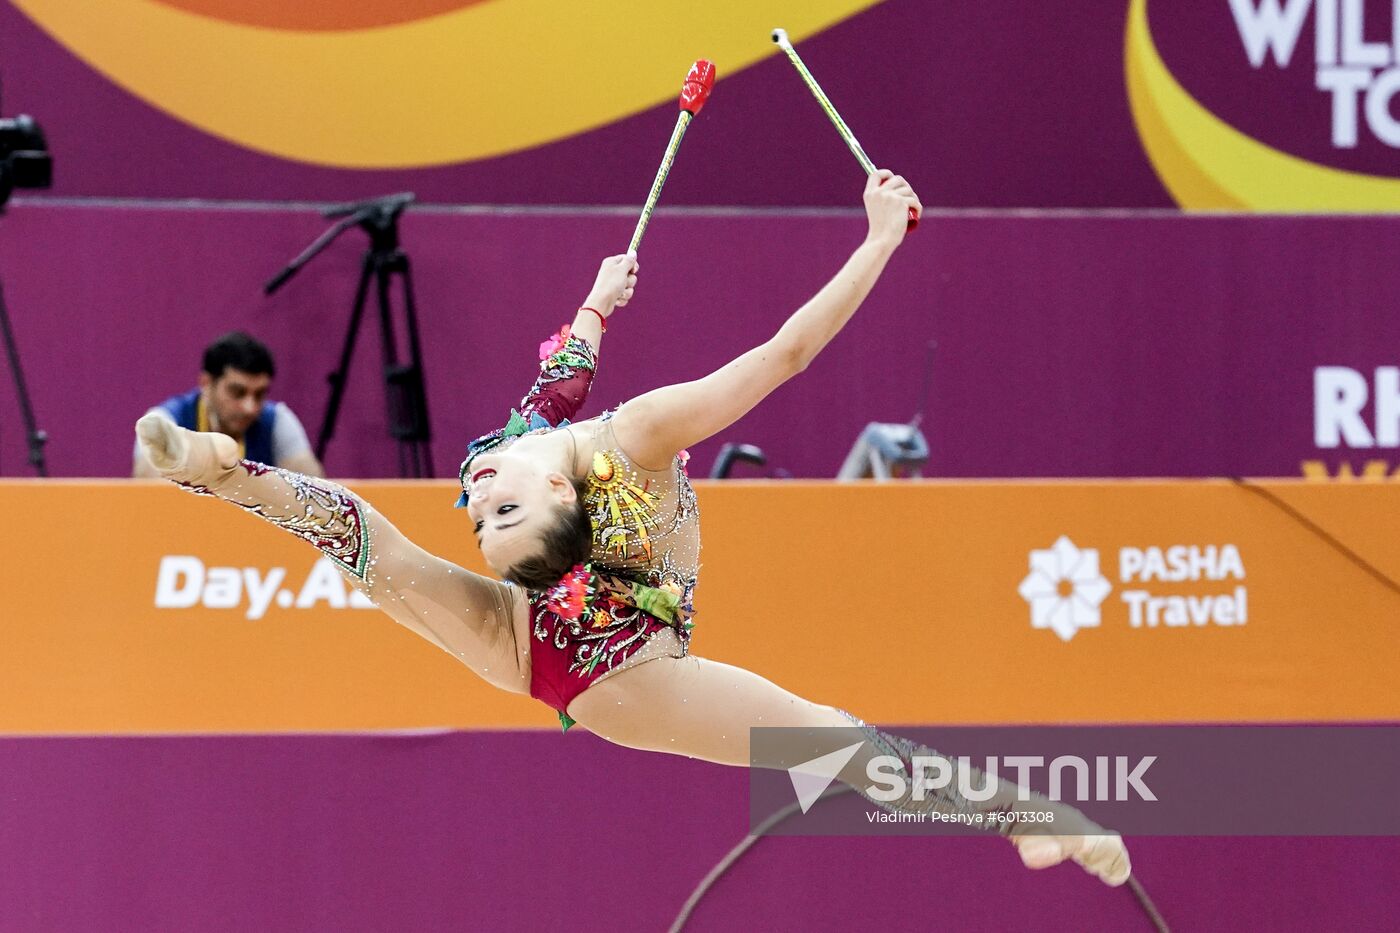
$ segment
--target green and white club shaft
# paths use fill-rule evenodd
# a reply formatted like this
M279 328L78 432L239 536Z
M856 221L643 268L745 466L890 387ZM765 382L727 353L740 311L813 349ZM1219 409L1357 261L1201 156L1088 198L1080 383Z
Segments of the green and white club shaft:
M690 112L683 110L678 115L677 120L663 158L635 229L628 250L631 254L637 251L654 209L659 200L660 195L685 132L693 116Z
M873 174L876 169L853 134L789 41L785 30L775 29L772 34L773 41L783 50L838 132L867 174Z

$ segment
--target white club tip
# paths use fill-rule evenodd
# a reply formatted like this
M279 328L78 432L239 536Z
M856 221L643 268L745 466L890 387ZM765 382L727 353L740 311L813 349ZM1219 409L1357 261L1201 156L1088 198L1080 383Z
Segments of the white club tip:
M771 35L772 41L780 47L786 50L792 50L792 47L785 30L778 28L773 30Z

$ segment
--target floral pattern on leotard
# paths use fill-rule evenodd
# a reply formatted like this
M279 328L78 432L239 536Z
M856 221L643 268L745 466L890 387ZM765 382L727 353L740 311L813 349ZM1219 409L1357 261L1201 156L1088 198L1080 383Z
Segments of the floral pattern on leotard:
M599 666L608 671L631 653L632 648L649 634L647 616L686 631L689 626L689 613L673 593L610 574L595 574L589 565L579 565L551 590L530 595L534 637L570 654L569 672L589 677Z

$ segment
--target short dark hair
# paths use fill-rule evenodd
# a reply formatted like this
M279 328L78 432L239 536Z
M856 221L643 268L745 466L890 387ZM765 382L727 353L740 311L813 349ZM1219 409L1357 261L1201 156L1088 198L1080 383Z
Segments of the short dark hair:
M272 355L265 345L244 332L231 332L218 338L204 350L202 364L203 371L215 379L220 378L229 367L252 375L265 374L270 377L276 375Z
M540 536L541 546L539 553L523 559L503 573L506 579L531 591L543 591L552 588L575 566L588 561L592 550L592 524L583 500L587 485L576 478L573 483L578 496L573 504L557 506L555 522L544 529Z

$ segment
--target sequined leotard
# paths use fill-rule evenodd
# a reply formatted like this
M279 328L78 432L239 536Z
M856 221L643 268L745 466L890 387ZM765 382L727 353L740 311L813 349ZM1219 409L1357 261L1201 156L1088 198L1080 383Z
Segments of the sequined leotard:
M680 456L664 471L645 470L633 462L616 439L610 413L571 426L568 420L584 403L597 362L590 345L571 336L541 363L541 374L505 427L471 442L459 475L463 488L460 507L470 495L470 464L481 454L502 449L529 434L567 428L577 440L576 474L586 478L585 506L590 516L594 536L590 562L547 591L528 593L531 640L531 694L558 711L565 730L574 722L566 714L568 704L591 684L636 663L658 656L684 657L688 649L699 564L699 522L697 502Z
M617 442L610 412L595 421L583 424L590 429L591 464L587 477L585 504L594 528L593 565L631 577L678 596L684 606L690 607L698 575L700 542L697 499L679 456L663 471L652 471L637 466Z

